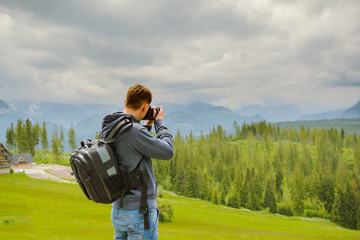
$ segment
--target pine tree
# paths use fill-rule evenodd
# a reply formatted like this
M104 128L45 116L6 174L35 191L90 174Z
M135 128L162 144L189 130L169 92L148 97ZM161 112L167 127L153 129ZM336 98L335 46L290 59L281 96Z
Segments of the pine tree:
M7 129L6 134L6 144L7 148L12 149L14 149L15 145L15 132L13 123L12 122L10 128Z
M276 191L278 196L278 201L280 202L281 198L282 200L283 193L282 186L283 178L283 174L281 168L278 168L275 176L276 187Z
M246 173L245 180L240 192L240 205L243 207L247 207L247 206L249 199L249 190L251 179L250 169L248 168L247 167Z
M65 138L64 131L63 127L61 127L60 136L58 139L58 142L59 150L61 153L64 152L64 144Z
M23 128L23 124L21 120L19 119L17 122L17 127L16 125L14 140L15 138L15 146L19 152L25 152L26 148L25 137L25 130Z
M49 145L47 132L45 120L42 125L41 134L41 145L43 150L46 151L49 149Z
M271 179L268 179L266 183L266 187L265 191L264 202L263 206L266 207L268 207L271 213L276 213L277 211L275 193L275 188L273 183Z
M25 150L26 152L30 152L33 156L35 151L34 149L33 142L33 129L31 121L28 119L27 119L23 128L25 129L25 136L24 134L25 142Z
M214 187L213 190L212 194L212 198L211 198L213 203L218 204L216 205L220 204L220 200L219 193L217 187Z
M296 215L302 215L302 214L304 210L304 201L306 197L306 192L304 180L304 175L298 164L296 164L295 167L291 181L291 198L293 205L293 210Z
M33 129L33 145L35 149L36 147L40 142L41 128L38 123L36 123Z
M263 192L262 191L261 182L259 177L256 173L254 168L252 168L251 173L251 180L249 190L250 195L249 197L248 208L252 210L259 210L261 209L262 195Z
M334 203L335 195L335 185L333 180L331 176L330 170L324 170L322 171L326 174L324 175L320 173L319 175L319 179L317 183L317 195L319 199L320 200L325 203L325 208L328 212L332 212L332 207Z
M68 142L69 146L73 149L72 150L76 149L76 136L75 131L72 124L71 125L71 126L68 131Z
M58 159L60 156L59 142L57 126L55 124L55 130L52 135L51 140L51 144L52 152L56 159Z
M239 193L234 190L229 194L228 200L228 204L226 204L230 207L236 208L240 208L240 204Z
M336 189L336 192L334 204L332 208L332 212L331 216L332 220L333 221L340 224L341 225L345 225L344 221L344 217L346 213L345 200L344 193L342 188L339 184Z

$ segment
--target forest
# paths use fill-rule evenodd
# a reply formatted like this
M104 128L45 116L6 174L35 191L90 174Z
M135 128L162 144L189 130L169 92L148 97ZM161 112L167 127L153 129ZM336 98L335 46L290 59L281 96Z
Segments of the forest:
M289 216L320 217L329 219L345 227L352 229L360 229L360 140L355 134L347 135L343 130L329 129L292 128L281 129L277 126L264 121L255 123L245 123L240 126L234 121L235 135L227 135L221 126L214 127L210 133L206 135L202 134L198 140L190 134L182 138L179 130L174 139L175 156L169 162L157 160L154 167L158 183L164 186L164 188L192 198L198 198L235 208L246 208L252 210L263 210Z
M234 121L234 135L228 135L220 125L216 126L208 133L196 138L191 134L183 136L179 130L173 138L175 154L170 161L153 160L157 182L166 189L188 197L208 200L216 204L223 204L229 207L271 212L289 216L319 217L329 219L345 227L352 229L360 229L360 139L354 134L346 134L342 128L340 132L333 128L306 128L302 126L298 129L290 127L281 129L280 126L261 121L262 122L244 123L240 126ZM41 127L37 124L33 125L30 120L18 120L15 127L12 123L6 134L6 147L15 152L31 152L36 162L49 162L48 157L56 162L68 165L68 159L63 160L65 136L63 129L56 128L49 141L45 121ZM70 147L76 149L75 130L71 127L67 133L67 140Z

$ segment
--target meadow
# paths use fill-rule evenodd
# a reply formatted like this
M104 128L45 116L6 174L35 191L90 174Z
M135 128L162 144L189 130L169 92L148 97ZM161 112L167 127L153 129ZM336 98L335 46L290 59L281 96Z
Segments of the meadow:
M111 206L94 203L86 199L78 186L74 184L68 184L30 178L21 173L0 176L0 239L77 239L113 239L113 229L110 217ZM178 196L168 191L164 191L159 201L165 201L172 205L174 210L174 215L172 222L159 224L159 239L360 239L360 231L346 229L325 219L315 218L288 217L275 214L271 214L264 211L250 211L246 209L235 209L205 201Z

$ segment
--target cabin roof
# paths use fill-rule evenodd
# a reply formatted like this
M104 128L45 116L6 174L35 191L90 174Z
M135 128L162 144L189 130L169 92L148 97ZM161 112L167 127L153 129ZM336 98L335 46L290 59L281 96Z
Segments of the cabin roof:
M29 153L22 153L20 154L13 154L12 156L13 160L12 164L24 164L33 163L32 155Z

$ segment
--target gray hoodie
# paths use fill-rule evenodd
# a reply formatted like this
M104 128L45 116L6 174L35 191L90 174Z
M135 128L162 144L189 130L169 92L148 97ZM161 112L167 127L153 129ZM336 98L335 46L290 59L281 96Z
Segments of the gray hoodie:
M115 112L107 115L103 118L101 134L104 139L107 136L115 125L126 117L131 117L133 120L133 125L131 129L123 134L114 142L110 144L113 149L121 170L126 174L131 173L136 167L144 155L144 158L140 164L139 169L147 171L148 177L148 208L156 208L157 186L151 158L154 158L162 160L168 160L172 158L174 153L172 140L172 136L165 126L163 119L156 120L154 124L157 137L154 137L150 132L152 126L142 126L137 118L132 115L120 112ZM124 196L123 205L124 209L140 209L141 187L140 187L135 190L130 190L128 194ZM120 208L120 199L119 199L112 203L114 208Z

